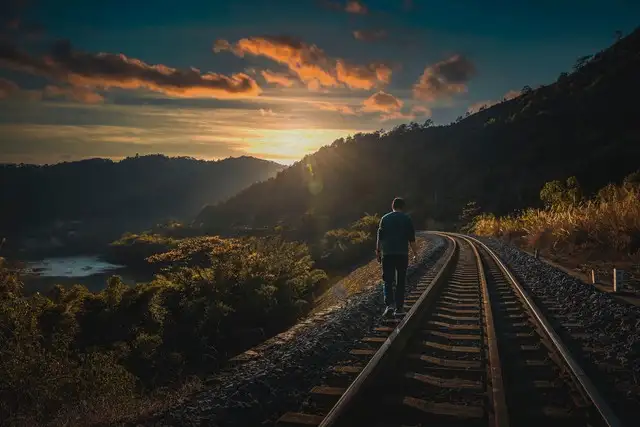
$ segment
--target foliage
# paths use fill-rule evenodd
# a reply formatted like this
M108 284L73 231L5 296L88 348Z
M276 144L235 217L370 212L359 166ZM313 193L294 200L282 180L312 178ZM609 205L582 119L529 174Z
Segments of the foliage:
M107 159L93 159L49 165L0 164L0 198L6 206L13 208L0 210L0 235L12 237L34 234L56 235L61 240L75 241L85 236L103 235L107 243L127 230L146 229L158 221L169 219L191 219L206 203L215 203L225 199L254 183L271 177L284 167L275 163L249 157L231 158L218 161L206 161L183 157L168 157L160 155L130 157L117 162Z
M106 258L111 262L118 264L122 264L133 268L142 269L149 269L150 267L146 260L153 255L167 251L177 246L181 239L177 239L166 235L148 232L144 232L140 234L132 233L125 233L117 240L110 244Z
M463 209L459 217L461 224L461 231L466 232L473 228L473 222L474 218L478 217L481 209L475 201L469 201Z
M94 294L79 285L69 288L55 287L48 296L22 294L19 279L0 264L0 424L40 424L48 420L106 411L108 407L125 409L141 393L180 381L189 375L206 373L216 368L231 355L299 317L309 308L312 288L327 278L323 271L315 269L306 245L275 238L222 239L217 237L183 239L171 250L151 257L151 262L166 263L168 267L150 283L128 288L118 277L112 277L103 291Z
M569 177L564 184L557 180L545 183L540 193L540 198L541 200L547 208L562 208L568 206L576 206L583 200L582 191L576 177Z
M389 130L355 134L338 140L308 156L268 181L253 185L223 203L204 207L196 221L207 231L221 232L232 226L261 227L273 228L284 223L298 240L317 242L329 230L346 228L365 212L384 212L395 195L406 197L413 220L420 225L428 218L453 227L459 214L469 200L475 200L485 211L503 215L531 206L540 206L540 190L543 184L563 176L576 176L584 193L591 193L612 180L619 180L637 168L640 149L637 139L637 116L634 105L626 101L640 95L640 80L636 79L639 66L640 29L608 48L596 54L577 71L567 75L558 82L533 89L523 88L525 95L498 104L446 126L429 126L412 123L403 124Z
M524 243L541 247L551 247L557 249L579 247L591 247L623 253L633 254L640 250L640 183L635 179L640 176L637 172L628 176L621 185L610 184L602 188L590 200L574 203L575 199L557 191L545 209L528 209L515 216L497 217L491 214L480 215L474 222L473 233L481 235L524 239ZM545 183L545 188L558 189L558 183ZM541 196L549 194L541 191Z
M366 215L354 222L347 228L336 229L327 231L322 242L323 255L318 264L327 270L332 270L349 267L356 263L369 258L373 255L375 241L377 234L377 230L381 219L379 215Z

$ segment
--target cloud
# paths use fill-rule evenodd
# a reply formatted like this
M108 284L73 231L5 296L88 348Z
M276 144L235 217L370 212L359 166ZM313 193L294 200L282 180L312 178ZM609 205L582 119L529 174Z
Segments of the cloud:
M34 57L23 51L6 41L0 40L0 66L18 71L24 72L37 75L42 75L47 76L52 74L53 70L52 65L39 58Z
M390 113L401 109L403 105L402 101L391 94L380 91L363 101L363 111L368 112L377 112Z
M428 107L422 106L413 106L409 112L395 111L390 113L382 114L381 119L382 121L397 120L414 120L420 117L431 117L431 111Z
M346 115L358 115L357 111L351 107L347 105L337 104L326 102L315 102L311 104L320 110L338 112Z
M355 39L367 42L372 42L382 40L388 36L388 31L380 29L382 30L357 30L353 31L353 35Z
M295 80L290 76L286 74L273 72L269 70L264 70L260 72L267 83L274 84L285 87L291 87L295 84Z
M480 101L473 104L468 107L467 112L473 115L483 109L489 108L504 101L508 101L517 97L521 95L521 91L510 90L499 100L492 100Z
M17 84L12 81L5 79L0 77L0 99L2 99L6 98L19 91L19 88Z
M296 39L284 36L276 37L254 37L241 39L234 46L225 40L219 40L214 43L214 52L229 50L238 56L242 57L246 54L257 56L263 56L287 66L303 82L312 88L322 86L326 87L337 86L338 82L331 72L331 61L321 49L314 45L308 45Z
M247 37L233 44L225 40L219 40L214 43L214 52L230 51L236 55L242 57L247 54L265 57L284 65L312 90L328 87L337 87L343 85L355 89L370 89L378 84L389 83L392 71L390 67L384 64L352 65L339 58L331 58L321 49L315 45L305 43L295 38L284 36Z
M86 87L77 86L63 87L52 85L45 86L44 93L45 97L53 97L51 98L62 97L71 100L83 103L90 104L102 103L104 100L103 96Z
M430 116L431 114L431 109L425 106L414 106L411 111L414 115L419 116Z
M437 99L449 97L454 94L466 92L467 89L466 84L475 73L475 67L473 63L461 55L455 55L450 58L425 68L424 72L420 79L413 87L413 93L415 98L427 101L433 101Z
M261 90L256 81L247 75L242 73L227 76L215 73L201 73L198 69L179 70L161 64L150 65L138 59L128 57L122 54L101 53L93 54L74 50L68 41L57 42L51 51L44 59L36 58L6 43L0 44L0 65L17 70L39 75L43 75L53 80L68 82L73 85L108 89L108 88L137 89L142 88L178 97L208 97L222 99L255 96L260 94Z
M356 14L365 14L369 13L367 8L361 1L357 0L348 0L345 9L346 12Z
M387 84L390 82L392 71L390 67L384 64L371 64L363 66L347 64L344 60L337 60L336 68L337 78L348 86L354 88L368 90L379 84Z
M320 0L320 3L325 7L333 10L345 12L355 14L359 14L363 15L368 13L369 11L365 4L359 0L347 0L346 3L341 1L325 0Z

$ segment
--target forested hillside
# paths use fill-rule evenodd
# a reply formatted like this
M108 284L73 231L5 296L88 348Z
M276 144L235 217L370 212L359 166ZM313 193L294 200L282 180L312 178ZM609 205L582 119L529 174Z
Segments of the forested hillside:
M170 219L192 219L206 203L214 203L229 197L245 187L273 176L283 167L279 164L249 157L232 158L219 161L205 161L188 158L171 158L160 155L130 157L118 162L107 159L95 159L44 166L32 165L0 165L0 198L4 207L0 212L0 233L4 236L37 234L41 230L67 223L67 228L75 231L92 226L94 234L107 228L112 228L116 235L128 230L153 225L155 221Z
M312 239L329 229L341 226L365 214L386 211L393 196L400 195L407 197L418 227L424 227L427 218L449 223L455 220L467 202L475 200L482 210L500 214L539 203L539 189L548 181L576 175L586 192L594 191L611 181L619 180L640 167L640 125L635 101L640 93L640 29L606 49L592 56L579 59L571 73L562 73L554 83L534 89L524 87L520 96L470 115L446 126L432 126L431 121L401 125L390 131L355 135L339 140L302 160L269 181L254 185L224 203L206 207L196 222L212 232L231 226L269 227L281 225L299 237Z

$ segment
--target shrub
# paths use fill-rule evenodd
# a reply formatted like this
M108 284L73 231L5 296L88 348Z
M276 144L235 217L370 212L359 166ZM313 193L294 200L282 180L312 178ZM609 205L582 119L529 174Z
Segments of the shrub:
M591 200L583 201L577 185L562 187L558 182L546 184L540 195L546 203L546 209L529 209L516 216L497 218L489 213L475 218L472 232L479 235L503 237L516 233L525 238L527 243L531 246L560 248L593 246L631 254L640 250L640 185L635 183L636 173L626 178L622 185L609 185L601 189Z

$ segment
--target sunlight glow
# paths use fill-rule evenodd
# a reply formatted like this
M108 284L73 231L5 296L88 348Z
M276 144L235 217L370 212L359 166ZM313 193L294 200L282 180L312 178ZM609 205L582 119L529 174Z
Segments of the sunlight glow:
M320 147L331 144L334 140L345 136L346 133L355 133L339 129L298 129L276 130L263 129L259 130L255 130L256 137L247 139L248 146L246 150L248 154L282 163L289 164L301 159L306 155L317 151Z

